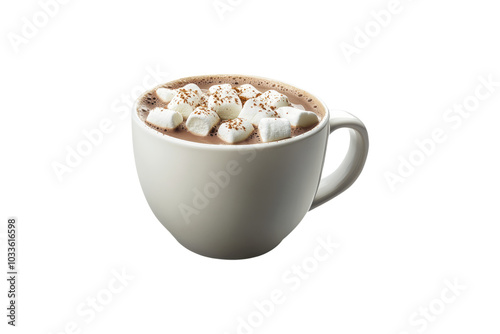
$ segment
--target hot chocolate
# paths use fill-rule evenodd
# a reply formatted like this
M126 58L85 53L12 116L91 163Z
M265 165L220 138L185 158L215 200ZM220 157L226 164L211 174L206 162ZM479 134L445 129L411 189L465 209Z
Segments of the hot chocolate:
M272 142L298 136L314 128L324 116L325 112L321 103L312 95L292 86L275 81L256 77L233 75L211 75L182 78L154 88L139 98L137 106L138 115L147 125L166 135L189 141L211 144L250 144Z

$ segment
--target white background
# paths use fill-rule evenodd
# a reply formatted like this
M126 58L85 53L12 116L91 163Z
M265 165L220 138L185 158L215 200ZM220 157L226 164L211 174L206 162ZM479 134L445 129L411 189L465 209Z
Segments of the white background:
M1 2L0 15L2 34L1 72L2 120L0 124L1 166L1 261L5 270L5 224L7 216L16 215L20 223L18 328L6 326L6 280L1 279L1 333L405 333L498 333L500 329L499 212L499 129L500 86L459 124L444 121L447 110L473 96L481 75L500 82L499 9L492 0L457 1L401 0L400 9L379 32L370 13L388 9L389 0L310 1L222 0L232 6L220 16L212 1L71 1L61 5L45 25L15 48L9 39L21 35L25 17L30 22L42 9L36 0ZM121 99L130 96L155 67L166 73L163 82L190 74L235 73L258 75L293 83L321 97L331 108L346 109L363 120L369 130L371 147L365 170L351 189L307 215L300 225L272 252L251 260L225 261L201 257L181 247L153 216L142 194L134 166L129 117L119 118L126 105ZM68 148L74 148L104 119L112 120L113 128L78 165L59 180L51 165L64 162ZM400 158L418 157L416 141L429 138L436 127L442 129L447 137L410 173L391 189L386 179L387 172L397 173ZM326 169L332 171L347 149L347 133L339 131L330 141ZM369 44L359 48L349 61L341 51L342 42L354 45L357 30L367 26L373 29ZM341 243L338 249L315 267L311 257L318 244L317 237ZM259 315L255 303L268 299L275 288L285 293L285 300L266 315ZM76 311L91 298L111 297L93 319ZM282 279L293 265L306 264L310 276L299 280L299 288ZM113 294L107 290L114 274L123 270L132 278L121 291ZM448 281L462 286L458 296L440 299ZM253 318L254 327L242 327L241 322ZM429 309L428 319L419 315Z

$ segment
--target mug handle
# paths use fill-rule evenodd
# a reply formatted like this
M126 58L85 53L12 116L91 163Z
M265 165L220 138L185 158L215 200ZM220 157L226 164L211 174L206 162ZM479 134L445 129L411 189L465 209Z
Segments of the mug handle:
M311 210L327 202L347 189L353 184L360 174L364 166L368 154L369 142L367 130L363 123L356 117L344 111L335 110L335 115L332 114L329 121L330 127L330 134L336 130L342 128L348 128L350 133L350 144L346 156L338 168L334 172L322 179L319 185L314 199L310 209Z

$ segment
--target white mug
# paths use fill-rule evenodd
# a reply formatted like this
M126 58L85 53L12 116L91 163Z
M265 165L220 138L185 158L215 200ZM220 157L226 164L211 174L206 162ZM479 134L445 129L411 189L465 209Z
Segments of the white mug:
M276 142L241 145L220 145L192 142L165 135L146 125L138 116L136 102L132 114L133 147L137 171L144 194L151 209L157 218L184 247L196 253L209 257L227 259L242 259L261 255L275 248L300 222L307 212L328 201L348 188L357 179L363 168L367 156L369 143L367 131L363 123L356 117L346 112L339 112L332 116L324 104L325 115L317 126L302 135ZM336 171L321 180L322 171L329 134L340 128L350 128L350 146L346 157Z

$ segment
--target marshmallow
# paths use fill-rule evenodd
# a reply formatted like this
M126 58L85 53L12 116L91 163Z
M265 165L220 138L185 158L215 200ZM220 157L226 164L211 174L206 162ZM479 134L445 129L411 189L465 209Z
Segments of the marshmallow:
M182 115L176 111L159 107L157 107L150 111L146 120L147 122L156 126L163 129L175 129L181 122L182 124L183 119Z
M156 94L160 100L167 103L171 101L175 94L175 90L174 90L161 87L156 90Z
M189 115L197 106L199 104L200 98L198 94L195 90L181 88L177 90L175 95L168 105L168 108L177 111L182 115L184 119L187 119Z
M285 106L289 106L290 104L286 95L280 93L274 90L268 90L262 94L257 98L266 104L266 106L270 107L272 109L279 108Z
M220 119L216 112L206 107L197 107L189 116L186 123L187 129L192 133L199 136L207 136L210 132L213 127L220 121Z
M246 100L255 98L262 93L253 86L254 85L248 84L244 84L236 88L236 90L238 93L240 98L246 99Z
M231 120L222 123L218 130L218 137L224 141L228 143L236 143L244 140L248 138L254 129L253 125L249 121L238 118Z
M319 118L314 112L308 111L303 110L291 107L280 107L277 111L281 118L285 118L289 120L292 126L305 127L311 126L319 122Z
M297 104L291 103L291 107L293 107L297 109L304 110L305 110L304 106L300 104Z
M207 106L208 104L208 100L209 96L207 94L202 92L203 93L199 94L200 99L199 102L199 106Z
M197 85L193 83L190 83L181 88L188 90L194 91L199 95L203 94L202 93L202 90Z
M278 117L278 115L275 111L268 109L262 101L255 99L251 99L246 102L241 111L238 117L249 121L255 126L258 126L261 119L266 118L274 117Z
M227 90L231 90L232 88L231 84L221 84L219 85L214 85L209 88L209 92L210 94L214 94L216 91Z
M209 96L208 103L208 107L216 111L220 118L224 120L233 119L237 117L240 112L242 108L241 101L234 89L229 90L219 90Z
M290 122L286 119L282 118L265 118L260 121L258 128L262 141L267 142L275 141L291 137L291 126Z

